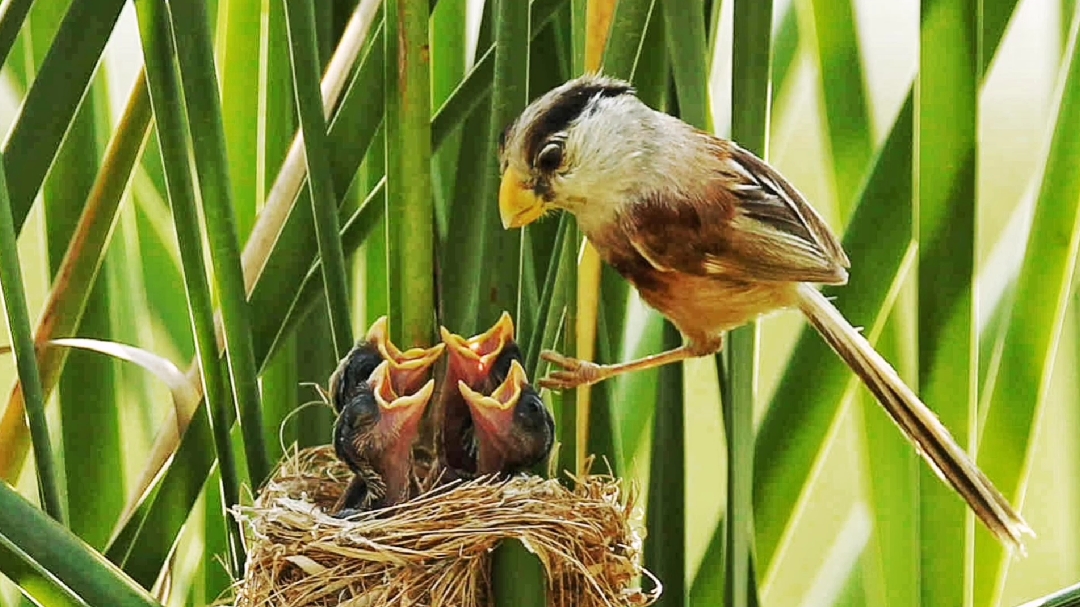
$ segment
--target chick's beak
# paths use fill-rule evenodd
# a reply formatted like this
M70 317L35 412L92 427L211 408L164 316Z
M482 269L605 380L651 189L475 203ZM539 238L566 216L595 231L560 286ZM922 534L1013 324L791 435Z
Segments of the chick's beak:
M466 339L449 331L445 327L441 327L441 336L448 350L450 365L460 379L471 385L476 385L487 376L493 363L506 344L514 339L514 325L509 313L504 312L492 328L485 332Z
M439 343L430 348L412 348L403 352L389 340L387 316L382 316L371 325L366 336L366 340L377 347L384 360L390 364L391 382L395 388L403 393L417 392L428 371L442 355L446 345Z
M514 410L521 396L523 387L528 383L524 368L516 360L511 363L511 369L505 381L488 397L472 389L460 380L458 384L458 389L472 412L474 421L479 429L489 436L504 436L510 433L513 422Z
M543 203L526 184L521 174L512 167L507 167L502 177L499 193L499 206L501 219L504 229L521 227L533 222L543 215L544 211Z
M394 429L399 433L404 429L414 427L422 416L432 396L434 389L434 380L428 380L420 389L410 393L399 393L395 388L392 379L393 371L388 360L379 365L369 381L373 391L375 399L380 411L380 425L387 430Z

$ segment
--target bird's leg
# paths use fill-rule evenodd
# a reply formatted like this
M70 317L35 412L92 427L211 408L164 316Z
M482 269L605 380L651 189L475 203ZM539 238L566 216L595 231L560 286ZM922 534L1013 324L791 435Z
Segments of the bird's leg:
M555 390L564 390L583 385L590 385L609 378L629 372L645 370L688 359L709 354L719 350L720 343L718 339L714 349L710 343L706 349L699 344L692 343L661 353L622 363L602 365L565 356L550 350L541 353L541 358L564 369L551 373L537 382L540 387Z

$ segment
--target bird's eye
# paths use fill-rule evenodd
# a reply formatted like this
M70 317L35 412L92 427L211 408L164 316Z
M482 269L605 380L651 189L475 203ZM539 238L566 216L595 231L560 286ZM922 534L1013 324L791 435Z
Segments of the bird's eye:
M526 394L526 397L522 399L519 411L522 416L529 420L535 420L543 415L544 406L541 400L537 397L529 397Z
M553 172L561 166L563 158L563 146L562 142L551 142L546 144L537 156L535 164L538 169L543 172Z

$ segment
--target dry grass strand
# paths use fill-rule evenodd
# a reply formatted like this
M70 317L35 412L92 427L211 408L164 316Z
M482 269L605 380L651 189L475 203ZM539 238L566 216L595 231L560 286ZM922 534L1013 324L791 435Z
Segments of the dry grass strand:
M238 607L290 607L424 605L435 607L489 607L490 603L490 554L502 540L517 539L538 556L548 576L551 607L612 607L649 605L659 598L662 586L640 565L643 531L635 493L609 474L575 477L572 491L554 480L522 475L505 482L490 478L441 485L432 471L419 480L425 492L406 503L340 520L327 514L352 476L327 445L290 453L252 506L237 509L234 513L243 524L248 556L245 578L235 586ZM651 590L640 587L645 579Z

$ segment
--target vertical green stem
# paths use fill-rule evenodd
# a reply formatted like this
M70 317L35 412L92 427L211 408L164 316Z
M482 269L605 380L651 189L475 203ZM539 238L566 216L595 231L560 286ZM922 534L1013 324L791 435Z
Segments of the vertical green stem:
M726 349L727 392L723 398L727 436L729 477L728 481L726 585L726 604L734 606L756 605L758 601L754 571L753 474L754 448L753 410L755 397L756 363L758 334L756 321L728 333ZM734 21L732 95L732 138L745 148L763 158L767 157L767 139L769 122L772 3L747 0L735 0Z
M314 7L311 3L285 0L287 22L291 47L292 66L298 115L301 122L316 235L318 240L325 293L329 310L330 327L337 359L344 357L352 344L345 264L339 233L337 206L329 162L326 129L319 83L320 71L316 52Z
M917 194L915 227L919 245L918 278L918 392L962 446L970 448L974 435L977 402L976 387L977 376L974 284L976 271L978 98L981 63L979 56L981 27L980 0L921 0L920 69L916 87L916 159L914 176ZM972 605L974 520L968 509L928 466L921 467L919 529L922 604L938 605Z
M525 107L528 100L529 50L530 35L528 3L514 0L498 0L495 9L495 58L490 119L484 154L485 160L478 204L484 205L479 228L484 231L484 255L488 263L494 265L494 270L482 274L479 320L482 326L488 326L505 310L509 311L517 318L521 316L519 306L521 244L524 232L503 230L495 212L498 187L497 143L502 132Z
M8 3L0 16L0 66L5 62L13 46L33 3L33 0L15 0Z
M429 6L427 0L386 0L384 4L385 42L386 149L389 282L391 330L398 331L396 339L409 347L429 344L434 336L433 209L430 169L431 149L428 38Z
M664 593L658 604L662 607L675 607L686 605L687 600L685 544L685 405L683 397L683 364L669 364L658 369L657 398L652 435L647 512L647 538L657 538L646 543L645 566L664 582ZM666 350L681 345L681 335L671 323L664 321L662 348Z
M190 318L195 336L195 348L201 371L208 417L213 432L214 446L219 465L223 503L227 509L239 502L239 481L229 433L233 418L229 405L231 396L219 363L220 355L214 330L212 297L205 271L206 267L198 222L195 191L191 180L186 137L188 127L183 110L179 79L173 60L174 52L168 15L158 0L138 0L135 5L138 19L151 103L154 111L167 190L178 242ZM243 550L238 523L232 516L225 516L230 538L229 568L233 576L242 575Z
M200 187L211 258L218 287L233 392L240 418L250 480L254 487L260 486L270 473L270 464L264 440L261 405L251 338L249 312L240 260L240 253L232 202L218 84L205 0L187 0L169 4L174 18L176 45L189 121L198 127L191 129L192 148Z
M45 412L45 402L38 369L32 330L25 296L17 247L17 239L7 187L5 172L0 165L0 285L16 363L18 376L22 386L37 470L38 487L44 509L56 521L66 525L63 493L57 474Z

